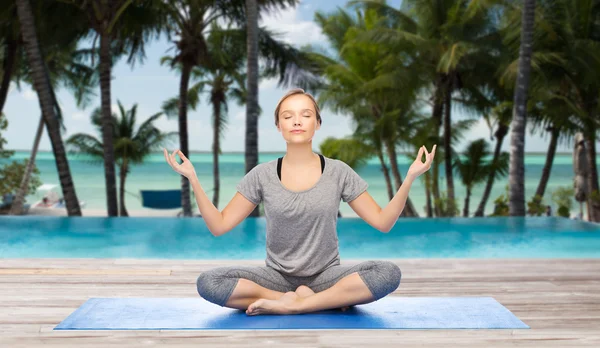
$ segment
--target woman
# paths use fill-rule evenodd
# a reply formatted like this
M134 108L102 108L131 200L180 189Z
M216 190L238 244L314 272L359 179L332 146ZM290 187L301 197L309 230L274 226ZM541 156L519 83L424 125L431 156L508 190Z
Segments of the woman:
M420 175L429 169L435 154L436 145L430 154L424 146L420 149L417 158L410 167L405 180L395 196L384 209L380 208L367 191L368 184L353 169L343 162L312 153L312 139L322 122L319 109L313 97L301 89L293 89L282 97L275 109L275 124L287 144L286 154L281 158L258 165L248 172L237 186L237 193L222 212L216 209L201 187L192 164L178 149L171 154L164 150L165 158L174 170L190 180L200 212L212 234L218 236L225 234L236 226L253 211L258 204L263 202L267 224L267 256L265 266L256 267L244 266L219 267L203 273L197 279L197 290L204 299L221 306L245 310L248 315L269 314L297 314L364 304L380 299L392 292L399 286L401 275L399 267L390 261L366 261L353 266L340 265L336 227L340 199L348 203L361 218L381 232L388 233L404 208L411 184ZM176 159L176 153L183 160L180 165ZM420 161L425 152L426 162Z

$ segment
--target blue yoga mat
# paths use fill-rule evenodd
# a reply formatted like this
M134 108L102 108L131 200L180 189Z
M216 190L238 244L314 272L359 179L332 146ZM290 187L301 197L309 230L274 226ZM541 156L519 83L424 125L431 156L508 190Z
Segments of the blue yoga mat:
M506 308L491 297L392 297L388 296L372 303L351 307L348 311L330 310L294 315L267 315L247 316L244 311L218 306L200 298L90 298L58 325L53 330L193 330L320 329L528 329L529 327L516 317Z

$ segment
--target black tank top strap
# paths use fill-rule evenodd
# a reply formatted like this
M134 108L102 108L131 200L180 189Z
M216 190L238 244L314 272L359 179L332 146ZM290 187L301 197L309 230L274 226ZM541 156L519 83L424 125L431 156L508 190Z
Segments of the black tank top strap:
M281 173L282 161L283 157L279 157L278 159L277 168L277 172L279 179L280 181L281 179ZM321 165L321 169L322 173L324 172L325 162L324 156L320 154L319 154Z
M283 157L279 157L281 158L278 158L277 169L277 173L280 181L281 179L281 173L282 161Z
M321 169L322 173L324 172L325 162L323 155L319 154L319 155L321 162Z

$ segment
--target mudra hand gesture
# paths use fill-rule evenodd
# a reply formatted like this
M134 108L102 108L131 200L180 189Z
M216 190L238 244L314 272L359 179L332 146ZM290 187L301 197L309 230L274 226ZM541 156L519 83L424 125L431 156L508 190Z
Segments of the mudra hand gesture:
M411 176L414 180L419 176L425 172L430 169L432 163L434 158L437 145L434 145L430 154L424 145L419 150L417 157L414 161L409 168L407 176ZM425 162L422 162L423 151L425 154Z
M166 149L163 149L165 158L170 166L174 169L173 170L189 179L196 175L195 170L191 162L187 158L180 150L176 150L171 154L169 154ZM177 153L182 160L183 163L179 164L175 156Z

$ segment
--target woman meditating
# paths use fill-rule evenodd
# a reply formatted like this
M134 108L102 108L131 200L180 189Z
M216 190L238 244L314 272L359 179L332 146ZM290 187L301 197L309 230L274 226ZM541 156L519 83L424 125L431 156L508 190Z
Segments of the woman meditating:
M404 181L395 196L384 209L380 208L367 191L368 184L352 168L342 161L325 157L312 151L312 140L322 121L319 108L313 97L301 89L293 89L282 97L275 109L275 125L288 145L285 156L256 166L246 174L236 188L237 192L227 206L220 212L203 191L191 162L178 149L170 154L164 150L166 160L176 172L189 179L201 214L209 230L216 236L224 235L247 217L259 203L263 202L266 221L266 254L265 266L237 266L219 267L202 273L197 280L197 291L204 299L221 306L244 310L248 315L271 314L298 314L337 308L346 309L350 306L376 301L396 290L400 283L401 271L397 265L389 261L366 261L352 266L340 265L336 225L340 199L348 203L357 214L371 226L384 233L389 232L404 208L411 184L420 175L429 169L434 158L436 145L430 154L425 147L421 148ZM182 159L182 164L177 163L176 154ZM424 153L427 160L421 161Z

